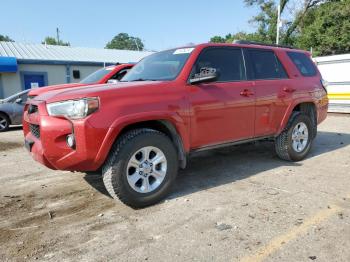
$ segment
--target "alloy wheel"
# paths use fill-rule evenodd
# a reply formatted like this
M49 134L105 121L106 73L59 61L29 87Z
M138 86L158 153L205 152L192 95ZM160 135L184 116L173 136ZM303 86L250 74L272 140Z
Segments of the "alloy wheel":
M167 160L164 153L159 148L151 146L147 146L140 149L135 152L130 159L127 166L127 180L129 184L132 189L139 193L149 193L155 190L160 186L164 179L166 175L167 171Z

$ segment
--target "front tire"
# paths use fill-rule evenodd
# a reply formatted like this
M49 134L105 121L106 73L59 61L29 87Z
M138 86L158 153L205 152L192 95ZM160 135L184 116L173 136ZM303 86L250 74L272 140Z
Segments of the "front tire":
M314 126L311 119L308 115L298 112L292 114L286 128L282 132L275 140L275 149L277 154L281 159L289 161L299 161L305 158L310 151L312 142L315 136Z
M156 203L163 199L169 192L172 185L176 177L178 169L178 159L175 147L170 139L163 133L150 129L137 129L128 132L120 137L114 145L102 170L104 184L107 190L112 197L120 200L127 205L136 208L142 208Z
M8 130L10 125L10 120L8 116L6 114L0 113L0 132L4 132Z

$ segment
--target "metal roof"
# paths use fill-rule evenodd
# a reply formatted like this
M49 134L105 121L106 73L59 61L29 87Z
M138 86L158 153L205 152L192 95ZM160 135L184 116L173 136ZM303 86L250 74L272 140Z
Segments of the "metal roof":
M80 47L59 46L40 44L26 44L14 42L4 42L0 41L0 56L9 57L16 57L19 61L23 60L58 61L88 62L113 63L120 63L137 62L144 57L153 53L154 52L140 51L119 50L113 49L104 49Z

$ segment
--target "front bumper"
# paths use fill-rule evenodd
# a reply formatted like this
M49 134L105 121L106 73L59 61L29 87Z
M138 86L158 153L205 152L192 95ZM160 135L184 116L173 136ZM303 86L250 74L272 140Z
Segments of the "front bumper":
M33 159L37 161L51 169L75 171L95 171L102 165L103 159L99 158L98 154L103 143L105 137L108 130L101 128L95 128L91 126L87 118L82 120L72 121L62 118L52 117L47 114L45 102L32 100L31 99L30 104L25 106L23 118L23 130L25 138L25 144ZM74 134L76 145L74 149L70 148L67 144L66 139L69 134Z

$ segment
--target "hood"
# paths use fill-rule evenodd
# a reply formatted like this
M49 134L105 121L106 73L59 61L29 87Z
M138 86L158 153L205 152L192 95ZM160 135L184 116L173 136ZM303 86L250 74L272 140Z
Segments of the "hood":
M45 101L48 103L67 100L71 100L89 97L113 97L121 95L132 95L133 92L137 92L137 94L147 93L151 93L157 91L161 87L170 85L170 82L158 81L136 81L134 82L120 82L116 84L103 84L87 86L78 87L76 88L58 89L46 92L34 98L36 100Z
M77 83L69 83L70 84L51 85L53 86L42 87L34 89L29 92L29 96L37 96L49 91L58 90L69 88L84 86L87 84Z

